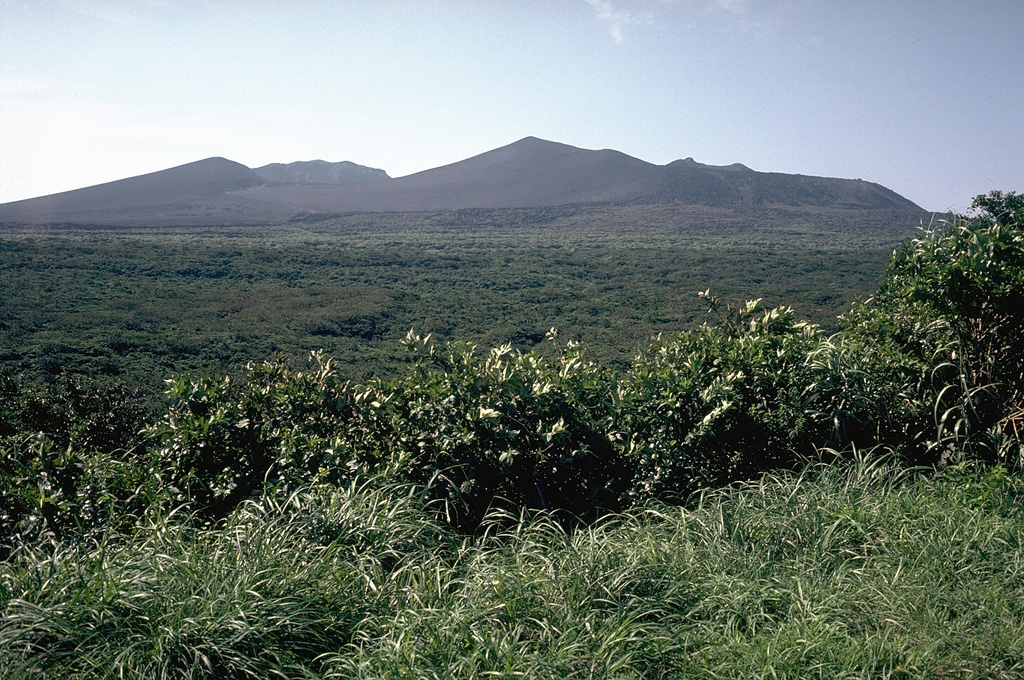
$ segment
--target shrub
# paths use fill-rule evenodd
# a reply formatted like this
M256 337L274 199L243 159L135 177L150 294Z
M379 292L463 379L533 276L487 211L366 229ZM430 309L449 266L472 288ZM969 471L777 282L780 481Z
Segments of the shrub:
M875 297L855 307L845 318L844 339L879 359L871 363L870 370L895 382L903 396L902 423L891 434L902 444L923 440L916 453L927 462L937 462L955 455L969 455L1015 467L1021 463L1020 427L1024 409L1024 196L994 192L974 199L975 217L958 216L942 228L929 231L895 251L884 281Z
M5 374L0 375L0 524L0 559L5 559L15 547L47 536L67 540L97 535L112 524L129 525L153 498L156 491L149 478L149 457L140 433L146 416L133 394L117 383L91 382L84 378L61 376L51 384L31 384Z
M791 309L780 308L762 312L759 301L751 301L742 309L727 308L721 323L655 340L650 347L640 353L619 392L619 414L625 456L634 474L632 497L685 497L699 487L727 483L775 467L792 465L800 454L809 453L827 440L820 423L807 418L803 405L805 386L811 381L805 357L822 341L819 328L797 321ZM705 293L714 311L720 308L718 300Z
M601 511L616 508L629 476L620 459L613 439L614 373L587 360L580 344L569 342L550 360L536 352L522 353L505 344L483 355L472 345L456 343L442 347L410 332L406 340L415 361L407 376L397 384L392 404L394 445L408 462L404 468L410 479L427 487L431 495L443 502L450 519L463 528L474 528L491 507L536 508L563 511L565 516L593 517Z
M141 430L149 414L143 408L139 394L116 382L89 379L81 376L61 375L49 383L30 383L5 373L0 373L0 437L21 434L44 433L56 447L109 452L116 450L129 449L142 443Z
M330 470L329 478L339 481L353 468L351 452L335 434L344 431L348 420L358 411L357 399L349 384L338 378L332 361L314 353L312 371L291 371L282 360L248 365L245 379L235 382L224 376L208 375L192 378L179 376L168 381L166 414L147 431L155 445L162 482L181 500L187 500L195 511L212 518L225 516L244 499L257 495L269 484L292 486L314 479L321 471Z

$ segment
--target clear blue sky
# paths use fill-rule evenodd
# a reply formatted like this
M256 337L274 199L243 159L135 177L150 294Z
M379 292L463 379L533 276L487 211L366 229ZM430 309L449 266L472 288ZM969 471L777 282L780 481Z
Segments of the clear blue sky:
M1024 191L1024 0L338 0L330 3L313 0L0 0L0 202L67 190L220 155L250 166L317 158L379 167L396 177L452 162L532 135L585 148L613 148L657 164L689 156L709 164L743 163L758 170L868 179L886 185L931 210L966 210L973 195L995 189Z

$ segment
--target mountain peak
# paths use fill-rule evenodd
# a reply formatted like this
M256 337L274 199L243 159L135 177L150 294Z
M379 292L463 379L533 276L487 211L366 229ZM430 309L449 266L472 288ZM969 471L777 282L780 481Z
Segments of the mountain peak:
M685 158L671 162L665 167L676 168L698 168L715 170L734 171L744 171L753 172L749 167L737 162L729 165L721 166L711 165L698 162L692 157Z
M615 203L712 206L739 209L791 206L825 208L921 211L914 203L879 185L851 180L754 171L739 162L724 166L704 165L690 157L659 166L611 149L591 150L529 136L518 141L451 164L391 180L384 171L345 161L336 164L321 160L269 164L253 170L223 157L213 157L161 171L55 195L0 205L0 221L96 224L226 224L279 222L298 214L319 213L528 208L594 203Z
M274 163L256 168L252 170L268 182L307 184L324 184L341 185L390 179L385 171L360 165L347 161L333 163L318 159L309 161L298 161L286 164Z
M570 146L561 143L543 139L535 136L526 136L506 146L548 146L553 147Z
M509 144L480 154L471 158L480 158L487 157L504 158L526 154L533 156L540 154L545 154L543 155L586 152L586 150L562 143L546 140L533 136L528 136Z

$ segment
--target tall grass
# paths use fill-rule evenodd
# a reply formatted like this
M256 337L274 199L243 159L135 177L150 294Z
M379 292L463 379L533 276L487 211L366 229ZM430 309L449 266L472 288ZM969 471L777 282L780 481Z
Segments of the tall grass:
M26 549L0 568L0 664L5 677L370 678L530 677L535 678L741 678L790 677L851 678L1008 678L1024 676L1024 481L998 468L982 473L958 468L938 476L898 470L882 457L861 456L844 465L811 466L800 475L779 475L697 497L688 508L651 505L568 533L548 515L492 516L475 538L441 529L410 488L370 484L342 489L311 487L294 494L246 502L219 529L197 532L175 515L154 521L133 537L111 536L92 546Z
M361 620L376 615L387 594L388 574L412 554L430 550L438 535L429 517L415 506L414 497L390 487L387 492L352 487L340 490L311 489L279 499L270 497L242 505L225 526L215 531L197 531L173 516L158 519L130 540L112 537L91 548L26 549L0 571L3 617L0 626L0 668L6 668L6 678L64 675L68 677L305 677L320 667L319 655L344 646Z

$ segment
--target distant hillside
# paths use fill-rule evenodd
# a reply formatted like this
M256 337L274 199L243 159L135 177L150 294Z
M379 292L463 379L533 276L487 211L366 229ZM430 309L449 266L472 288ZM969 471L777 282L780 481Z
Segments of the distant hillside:
M739 163L727 166L711 166L698 163L690 157L664 166L666 180L658 190L644 199L653 203L671 202L722 207L754 207L778 205L841 208L888 209L919 211L920 207L893 191L878 184L859 180L841 179L778 173L757 172Z
M390 178L385 171L360 165L347 161L332 163L320 160L294 162L287 164L275 163L256 168L252 170L267 182L310 184L330 184L334 185L358 183Z
M222 158L213 158L141 176L54 195L0 205L0 222L31 223L197 225L276 223L300 216L357 212L398 212L473 209L529 208L600 203L703 206L742 209L788 206L806 208L888 210L924 214L922 208L883 186L863 181L754 171L741 164L714 166L701 164L689 158L658 166L613 150L589 150L529 137L459 162L394 179L382 171L348 162L313 161L266 165L254 170Z
M147 174L66 192L0 205L0 221L40 223L120 224L131 223L166 223L169 216L188 218L218 212L218 219L225 217L224 212L241 212L225 210L235 201L224 201L228 193L264 184L265 180L246 166L223 158L215 157Z

